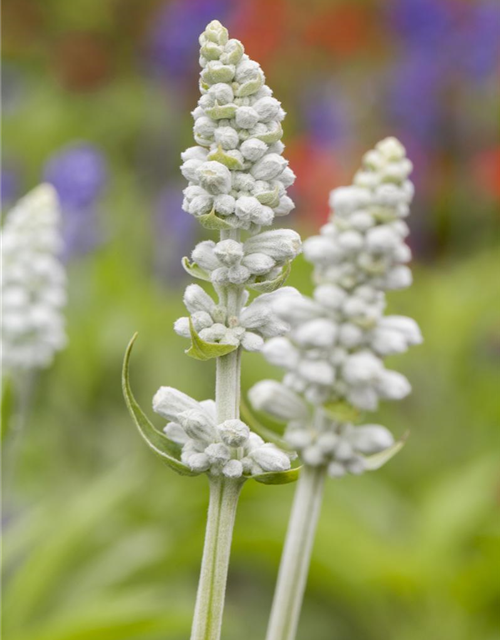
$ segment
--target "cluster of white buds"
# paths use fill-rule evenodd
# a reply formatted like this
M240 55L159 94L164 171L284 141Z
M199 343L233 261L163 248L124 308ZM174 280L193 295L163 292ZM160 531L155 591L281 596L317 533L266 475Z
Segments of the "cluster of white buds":
M208 472L212 475L223 475L229 478L257 475L267 472L278 472L290 469L290 461L294 456L281 450L271 443L265 443L257 434L253 433L245 423L238 419L227 420L217 425L215 401L211 400L198 402L182 392L169 387L161 387L154 397L153 402L154 411L169 421L164 430L167 437L181 447L181 461L193 471L199 473Z
M295 176L282 155L284 147L280 140L283 133L281 125L285 113L267 85L262 69L244 53L243 45L237 39L229 39L227 30L217 21L212 21L200 37L200 64L202 68L200 83L201 96L197 108L193 111L195 140L198 146L187 149L182 155L183 163L181 169L189 184L185 191L184 210L200 219L211 214L222 220L227 226L257 232L261 227L271 225L275 217L286 215L295 207L285 190L295 181Z
M248 351L258 351L264 346L264 338L270 338L284 334L291 328L288 324L279 318L273 310L273 304L281 300L289 299L300 300L300 295L294 288L286 287L267 294L263 294L255 299L236 316L228 316L226 308L217 304L199 285L193 284L187 287L184 297L184 302L191 316L179 318L174 325L175 331L180 335L187 338L191 337L190 321L201 339L208 343L213 343L237 346L241 346ZM244 296L248 299L248 293L244 291Z
M321 230L321 235L310 238L304 244L304 256L314 264L317 285L312 298L277 300L273 306L275 313L292 328L288 336L269 339L262 350L269 362L284 368L287 372L279 388L289 402L292 395L303 404L302 414L307 406L297 394L319 409L315 414L314 426L308 411L302 421L297 419L298 411L291 416L286 435L288 442L299 450L307 464L325 464L328 459L331 475L339 475L341 469L356 473L363 471L362 454L378 452L392 445L393 440L388 431L377 425L354 426L350 423L358 410L376 410L379 399L400 400L412 390L408 381L402 374L384 368L383 357L405 351L422 340L419 328L413 319L401 316L384 316L386 290L408 286L411 282L411 272L405 264L410 258L410 251L404 241L409 229L401 218L408 214L413 188L408 178L412 166L401 144L393 138L387 138L365 155L363 169L357 173L354 186L333 190L330 200L336 215ZM250 397L255 408L272 412L270 397L276 401L277 393L269 395L267 381L252 389ZM340 406L345 417L330 418Z
M2 251L2 361L6 371L23 371L47 367L51 362L55 352L63 348L66 342L62 309L66 302L66 277L64 269L57 256L61 249L62 242L59 230L60 214L55 190L47 183L36 188L18 202L7 215L1 234Z
M196 217L204 227L221 232L218 241L206 240L199 243L192 252L191 264L186 258L183 263L189 274L211 283L218 297L217 302L200 285L190 284L185 291L184 302L190 316L178 319L174 326L176 333L193 341L187 355L200 359L237 357L236 350L258 351L263 347L266 339L283 336L291 327L274 312L273 304L290 299L301 299L296 289L282 286L288 274L289 264L301 251L301 238L295 231L283 229L261 231L261 227L270 225L276 216L287 215L294 206L286 191L296 178L282 155L283 150L281 122L286 115L264 82L264 75L258 64L250 60L239 41L228 38L228 31L217 21L212 21L200 37L201 97L194 113L194 137L197 144L182 154L183 164L180 170L190 183L184 192L184 210ZM181 461L193 471L236 478L266 472L287 471L290 467L290 456L271 444L267 444L238 419L238 408L232 409L225 423L216 424L213 401L198 403L179 391L162 387L154 398L154 410L170 420L165 432L168 438L182 447ZM227 368L227 360L217 362L218 370L230 371L230 394L239 388L239 358L234 368ZM218 403L228 401L218 379ZM261 294L250 302L247 287ZM238 407L238 399L231 405Z
M297 256L301 249L301 243L300 236L294 231L287 229L278 229L251 236L243 243L229 238L216 243L210 240L201 242L194 249L191 257L194 263L208 274L211 282L215 285L243 285L248 286L272 281L279 277L282 272L283 267Z

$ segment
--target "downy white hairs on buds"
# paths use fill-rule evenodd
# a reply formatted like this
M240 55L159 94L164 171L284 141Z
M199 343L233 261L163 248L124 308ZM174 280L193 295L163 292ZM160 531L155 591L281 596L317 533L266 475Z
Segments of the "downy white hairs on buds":
M411 274L406 264L411 254L404 240L409 230L404 220L414 190L408 178L412 166L402 145L395 138L386 138L364 156L363 167L356 175L352 186L335 189L329 198L335 214L321 229L321 235L310 238L304 243L304 255L314 266L317 285L312 299L281 299L273 305L275 314L292 327L287 337L274 337L266 342L262 353L271 363L286 369L283 386L302 397L322 415L322 419L292 420L285 436L300 453L305 463L314 466L327 465L331 475L338 476L341 472L361 473L365 467L362 463L363 448L357 446L356 430L370 431L369 427L353 427L351 422L360 410L376 410L379 399L401 399L411 391L410 384L402 374L385 369L382 358L403 351L423 340L414 319L398 316L384 316L386 290L406 286L411 282ZM249 398L256 408L266 410L276 417L276 411L261 399L265 380L250 391ZM387 434L377 441L391 447L394 441Z
M217 21L212 21L200 37L201 97L193 113L195 145L182 154L182 173L189 183L184 192L183 210L195 217L205 228L219 232L219 239L201 241L182 265L189 274L214 286L214 297L197 284L188 285L184 295L184 303L190 315L176 321L174 328L178 334L191 340L187 355L202 361L216 358L216 400L199 402L170 387L162 387L153 398L153 409L168 421L163 433L158 432L140 412L131 394L128 379L128 350L124 368L124 391L129 408L144 439L172 468L186 475L208 474L210 488L210 502L204 553L191 639L219 639L232 531L239 492L245 480L251 478L266 484L278 484L295 480L298 472L290 466L296 455L282 451L275 444L266 443L241 420L239 415L241 350L256 351L261 349L265 339L282 335L291 327L274 312L273 304L292 297L301 298L295 290L282 286L288 276L291 261L301 252L301 240L296 232L284 229L272 231L260 229L272 224L275 216L285 216L294 206L286 191L296 178L282 155L283 151L281 122L286 114L267 86L260 66L246 55L241 42L229 38L227 30ZM250 302L248 289L260 294Z
M66 277L64 269L58 258L62 243L60 232L60 211L55 190L48 184L42 184L23 197L8 214L1 232L2 254L2 360L5 372L19 372L44 368L50 365L56 352L66 345L63 310L66 303Z
M269 338L262 351L268 361L287 370L282 383L261 381L250 390L249 397L253 406L287 423L284 436L289 445L298 451L304 464L295 497L267 634L267 640L291 640L295 637L326 474L334 478L378 468L402 446L384 426L370 424L355 426L360 410L376 410L379 399L401 399L410 392L410 384L402 374L384 368L383 356L402 352L423 340L417 325L412 319L399 316L384 316L386 290L407 287L411 282L411 273L407 265L411 253L404 240L409 231L405 221L414 190L409 177L412 166L402 145L395 138L386 138L364 156L362 168L355 176L353 185L332 190L330 201L334 214L318 235L304 242L304 256L314 265L316 286L312 299L284 299L274 302L274 313L292 328L287 336Z

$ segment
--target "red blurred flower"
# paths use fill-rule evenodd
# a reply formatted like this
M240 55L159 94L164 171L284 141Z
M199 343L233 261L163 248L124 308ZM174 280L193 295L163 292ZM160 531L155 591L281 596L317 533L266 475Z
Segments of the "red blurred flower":
M472 163L473 176L480 189L486 191L493 199L500 200L500 146L484 150L476 155Z

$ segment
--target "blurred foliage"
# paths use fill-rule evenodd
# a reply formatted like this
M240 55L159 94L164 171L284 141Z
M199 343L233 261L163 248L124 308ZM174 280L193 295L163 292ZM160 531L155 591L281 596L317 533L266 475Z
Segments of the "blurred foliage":
M384 73L392 74L392 62L414 50L413 34L403 33L392 50L385 3L298 2L149 1L4 0L4 166L17 175L17 196L40 180L49 157L65 145L81 140L94 144L109 163L109 181L93 205L100 226L96 246L69 257L68 348L58 356L53 367L39 375L21 437L4 445L4 561L3 628L5 640L183 640L188 636L202 548L208 494L205 478L181 478L167 469L144 447L126 411L120 388L121 363L126 344L136 329L139 333L131 375L136 397L145 408L160 384L172 384L200 399L213 395L214 363L199 363L182 354L188 344L172 332L172 323L182 312L182 288L189 280L178 262L202 234L179 209L178 153L191 144L189 111L197 99L196 21L224 14L251 54L263 63L270 84L290 112L285 131L292 167L300 176L295 192L299 208L289 223L307 235L325 218L327 191L349 179L362 151L388 132L402 133L416 164L417 199L412 215L415 285L408 291L390 295L390 311L417 318L426 343L391 363L412 381L414 393L404 402L384 406L374 418L400 435L410 429L410 439L400 454L379 472L328 483L299 633L315 640L449 640L498 640L500 624L500 523L496 515L500 493L500 476L493 449L498 445L500 336L497 220L498 184L491 177L499 156L494 130L492 75L478 87L460 75L438 107L440 116L427 138L376 102ZM249 484L244 488L236 526L224 631L225 638L256 640L263 637L294 487ZM147 53L151 31L164 7L174 6L165 26L165 43L174 38L177 18L186 29L165 53L184 69L180 77L163 66L159 76ZM317 132L318 117L301 105L304 88L294 74L330 86L329 105L341 110L341 120L319 116L324 128ZM262 378L281 375L256 354L244 354L243 389ZM288 282L310 292L310 267L299 258ZM427 34L441 19L421 0ZM443 51L452 38L442 25L436 35ZM460 16L481 3L451 2ZM166 210L157 205L164 187L169 187ZM83 215L78 219L83 228L92 222Z

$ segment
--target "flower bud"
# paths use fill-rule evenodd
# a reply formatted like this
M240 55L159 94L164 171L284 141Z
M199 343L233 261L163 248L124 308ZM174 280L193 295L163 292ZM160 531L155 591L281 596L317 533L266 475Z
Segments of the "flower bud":
M233 479L240 478L243 474L243 466L241 460L231 459L223 466L222 471L223 475L229 478L235 478Z
M243 196L237 199L235 209L235 213L238 218L242 220L251 221L258 217L262 210L263 206L255 197L251 196Z
M386 428L380 425L370 424L357 427L353 427L348 433L347 437L357 451L366 455L374 454L382 451L390 447L394 444L394 437Z
M295 231L287 229L276 229L278 230L267 231L249 238L244 244L245 253L254 253L256 252L263 253L280 262L284 262L293 259L300 252L301 246L301 241L300 237Z
M253 107L255 111L256 111L261 122L268 122L276 118L279 114L281 105L279 101L272 97L263 97L254 103Z
M276 418L285 421L293 419L307 419L309 415L307 406L301 398L293 391L279 382L272 380L262 380L252 387L248 394L249 399L252 405L256 410L263 411Z
M222 443L213 443L208 446L205 450L205 454L207 455L209 460L211 464L223 464L227 462L231 457L230 451L226 445Z
M242 143L240 147L240 150L244 158L252 162L259 160L266 152L268 148L268 145L262 141L254 138L250 138Z
M274 337L266 342L262 352L266 359L272 364L288 369L293 369L298 365L299 359L299 352L286 337Z
M186 463L192 471L198 472L202 472L207 471L210 467L210 461L208 457L205 453L193 453L186 458Z
M227 193L231 190L231 174L228 168L216 161L208 161L197 169L197 175L202 187L212 194Z
M180 424L188 436L194 440L208 443L213 442L215 435L215 431L213 423L209 415L199 407L196 409L192 409L179 413L177 419Z
M227 420L218 426L218 430L222 440L226 445L237 448L243 446L248 439L250 431L247 425L240 420L236 419L230 419L232 420Z
M269 256L263 253L252 253L243 257L242 263L252 274L257 275L262 275L266 274L276 265L276 261Z
M289 470L291 466L289 457L272 443L266 443L251 452L250 456L264 472L284 471Z
M403 398L409 394L411 390L411 386L405 376L395 371L384 370L377 383L377 389L382 398L394 400L398 400Z
M336 340L338 331L337 326L331 320L324 318L318 318L306 322L293 331L293 340L303 348L327 348L332 346Z
M185 394L171 387L160 387L153 399L153 410L160 415L170 421L177 421L178 415L184 411L195 410L199 410L199 403Z
M271 180L280 175L288 164L288 163L281 155L271 153L264 156L254 164L250 171L256 180Z
M203 311L209 314L213 311L216 305L210 296L197 284L191 284L186 288L183 300L186 307L190 313L193 313Z
M264 340L261 336L255 333L246 330L241 340L241 346L247 351L252 352L261 350L264 344Z
M238 146L239 140L238 133L232 127L226 126L218 126L214 131L214 139L217 145L219 145L224 149L234 149Z
M215 245L214 252L221 263L228 267L236 264L240 262L244 255L242 243L236 241L231 239L228 239L221 241Z
M252 107L246 106L242 106L237 109L235 116L235 119L237 126L243 129L252 129L259 120L259 116L257 112Z
M375 356L369 352L357 353L348 357L343 367L343 376L346 381L351 384L365 384L377 379L381 374L383 370L382 362Z

